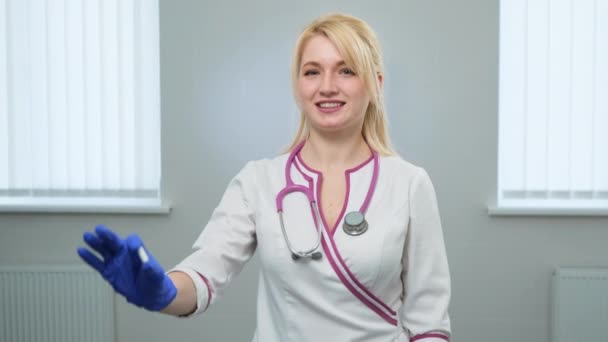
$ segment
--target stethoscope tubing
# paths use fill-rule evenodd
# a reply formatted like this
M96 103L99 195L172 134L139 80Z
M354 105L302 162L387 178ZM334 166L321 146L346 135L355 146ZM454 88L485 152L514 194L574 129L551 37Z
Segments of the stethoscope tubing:
M306 258L310 257L314 259L320 259L320 252L315 252L320 246L323 233L322 223L316 201L310 202L311 208L314 211L315 215L317 234L317 238L314 246L307 250L303 251L299 251L291 244L286 231L283 218L283 213L282 209L278 211L283 237L289 249L292 253L292 257L295 261L299 258Z
M294 184L290 172L291 165L293 165L296 154L300 151L306 141L302 141L299 145L294 148L288 157L285 168L285 174L286 186L276 195L276 205L283 237L288 247L292 254L292 259L296 260L300 258L311 258L315 260L320 259L322 254L316 251L320 246L323 234L323 225L318 207L312 191L307 187L300 185ZM286 231L283 216L283 200L286 195L293 192L300 192L305 194L309 202L315 217L314 216L317 232L317 236L315 244L312 248L304 251L299 251L291 244Z
M296 154L301 150L306 141L301 141L290 153L286 162L285 169L285 176L286 184L284 188L280 190L276 197L276 205L283 237L288 247L292 254L292 258L296 260L300 258L311 258L318 261L322 256L321 252L316 251L320 246L323 235L324 226L317 203L310 188L300 185L294 184L291 175L291 167L294 162ZM296 250L290 241L286 231L283 216L283 200L286 195L293 192L301 192L305 194L311 206L314 216L315 223L317 231L317 238L314 246L308 250L300 251ZM364 215L372 195L375 189L378 176L378 155L373 151L374 167L373 175L369 190L364 202L359 212ZM367 228L356 234L347 230L347 234L355 236L363 233Z

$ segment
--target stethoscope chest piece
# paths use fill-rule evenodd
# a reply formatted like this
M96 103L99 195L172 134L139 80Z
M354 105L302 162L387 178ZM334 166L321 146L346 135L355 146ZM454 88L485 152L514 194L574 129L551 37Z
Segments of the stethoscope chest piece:
M361 212L357 211L353 211L348 213L344 218L343 229L346 234L353 236L357 236L362 234L366 232L368 228L368 224L364 216Z

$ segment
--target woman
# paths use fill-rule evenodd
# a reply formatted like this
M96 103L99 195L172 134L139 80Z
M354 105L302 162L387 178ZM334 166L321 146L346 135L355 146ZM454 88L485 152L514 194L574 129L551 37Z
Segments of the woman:
M383 69L379 45L373 31L359 19L344 15L328 15L317 19L306 28L297 42L292 67L294 96L301 110L301 120L298 132L287 153L274 158L249 162L233 179L207 225L194 244L194 252L166 274L158 263L144 248L140 239L134 234L123 240L105 227L97 227L95 233L85 233L84 240L104 257L103 262L85 248L78 249L81 257L104 276L129 301L144 308L178 316L186 316L203 312L220 297L230 282L257 250L261 261L257 308L257 328L253 341L321 341L330 336L337 341L406 341L443 342L449 340L450 326L448 311L450 296L450 278L434 189L426 172L395 155L389 144L382 94Z

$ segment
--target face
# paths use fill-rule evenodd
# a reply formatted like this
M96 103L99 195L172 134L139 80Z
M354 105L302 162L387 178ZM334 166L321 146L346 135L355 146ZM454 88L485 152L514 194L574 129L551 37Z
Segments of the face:
M354 71L351 67L347 66L333 43L326 37L322 35L316 35L309 39L303 50L297 84L297 97L302 110L310 124L311 133L315 131L324 132L360 133L362 128L364 116L370 101L370 97L363 81Z

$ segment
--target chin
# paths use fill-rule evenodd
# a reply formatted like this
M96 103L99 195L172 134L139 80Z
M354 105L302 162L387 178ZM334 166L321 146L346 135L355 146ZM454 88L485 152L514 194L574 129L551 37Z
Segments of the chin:
M321 124L311 125L311 130L313 130L322 133L329 133L334 134L341 133L345 132L349 130L348 127L343 124L331 124L323 123L325 124Z

